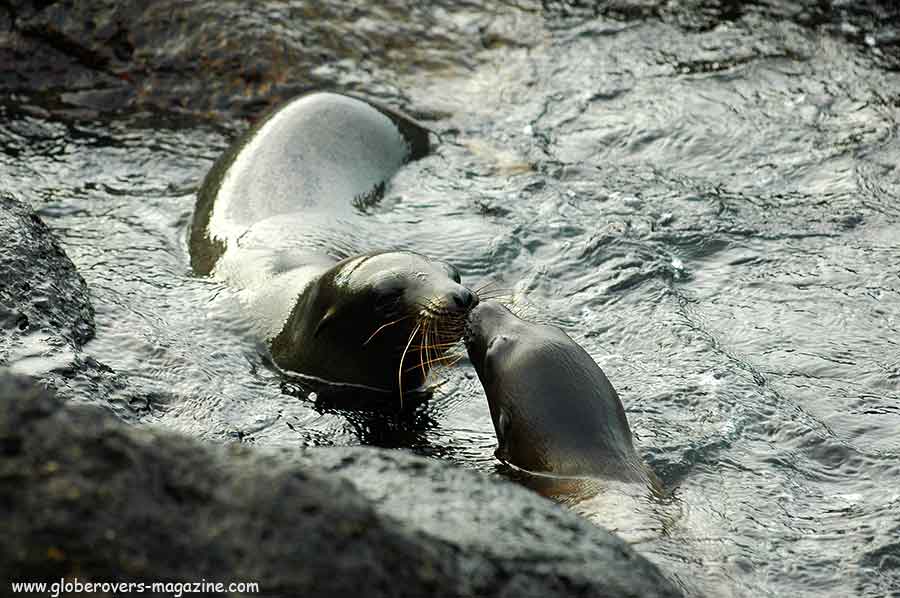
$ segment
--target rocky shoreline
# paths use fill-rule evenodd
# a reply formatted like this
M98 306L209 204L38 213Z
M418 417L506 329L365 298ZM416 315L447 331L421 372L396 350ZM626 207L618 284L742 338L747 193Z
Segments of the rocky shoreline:
M0 327L0 501L7 516L0 523L0 581L71 579L86 581L183 581L230 579L260 582L261 595L472 596L680 596L682 592L653 565L614 535L515 484L397 450L334 447L274 453L239 445L219 446L136 424L143 398L123 378L82 349L95 333L89 289L49 229L27 203L4 192L0 205ZM0 74L3 102L69 119L140 110L246 116L312 87L327 85L353 89L353 69L397 69L393 53L366 55L366 44L378 43L401 52L424 43L428 49L409 58L408 68L439 69L469 61L489 43L517 43L503 37L502 21L485 20L485 10L467 18L465 6L446 5L455 16L436 31L430 15L399 2L368 9L323 8L301 16L301 32L260 38L266 14L232 4L12 2L0 3L0 63L16 65ZM344 39L332 29L335 22L370 19L385 26L364 39ZM401 91L366 87L369 95L398 98ZM347 63L348 56L362 59L362 66Z
M23 199L0 192L0 428L0 582L76 578L82 581L185 581L230 579L260 582L262 595L471 596L680 596L683 591L659 569L612 534L518 486L446 463L395 450L327 447L278 453L236 445L221 446L137 424L142 407L154 402L83 348L95 333L89 289L47 226ZM883 1L722 2L718 0L513 3L497 8L442 1L423 11L418 3L398 0L362 8L327 6L311 9L298 2L270 4L94 0L84 2L0 0L0 107L66 121L144 112L169 118L185 114L233 126L298 93L321 86L365 93L397 105L408 104L392 73L438 73L472 67L486 49L541 43L516 36L527 27L509 25L516 20L550 21L561 30L601 15L619 21L657 20L684 31L702 32L718 26L752 31L758 21L776 22L845 39L864 48L875 63L894 72L900 63L900 46L890 24L900 18L896 4ZM713 58L658 66L699 74L728 67L711 48ZM888 570L893 543L868 553L869 566ZM767 53L765 46L741 42L741 61ZM346 36L347 22L362 34ZM292 24L273 33L272 22Z
M619 539L523 489L439 462L381 449L320 449L302 459L318 464L318 468L237 445L206 445L179 435L123 424L97 408L63 403L25 378L2 374L0 384L0 501L10 515L1 522L0 567L4 581L49 580L178 582L227 579L258 582L263 596L329 596L355 593L370 596L680 596L679 592L655 567ZM375 498L346 479L374 475L407 492ZM331 471L321 472L321 463L328 463Z
M898 5L883 1L722 2L718 0L693 0L675 3L658 0L619 0L608 2L526 2L485 5L440 1L425 5L407 0L395 0L364 6L318 3L313 6L304 3L248 4L234 1L186 3L168 0L114 2L110 0L82 2L10 0L0 3L0 67L0 88L7 99L78 118L140 110L187 114L219 120L251 118L301 92L321 88L358 91L403 105L404 90L388 82L398 73L452 71L477 65L481 52L500 47L522 47L540 42L539 35L523 40L517 22L548 20L563 28L601 17L624 21L657 20L690 32L706 31L721 22L750 27L759 19L793 22L802 27L842 37L869 48L888 69L900 64L900 47L889 24L900 17ZM292 27L272 29L272 24L286 22Z
M683 593L652 564L614 535L513 484L397 450L334 447L275 453L238 445L209 445L173 433L127 424L130 404L141 401L114 372L83 353L82 346L93 334L93 315L87 286L45 224L30 208L6 193L0 199L0 235L9 240L0 251L0 306L4 331L0 343L0 370L0 501L7 516L0 523L0 577L4 582L53 580L178 582L219 579L224 571L234 580L257 581L266 596L365 594L369 596L679 596Z

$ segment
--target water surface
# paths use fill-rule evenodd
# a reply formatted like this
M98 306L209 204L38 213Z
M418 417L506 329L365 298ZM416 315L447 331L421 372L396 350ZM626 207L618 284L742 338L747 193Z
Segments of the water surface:
M687 588L715 596L900 596L900 346L900 142L897 135L900 77L880 64L871 44L815 31L786 20L720 22L708 28L685 29L657 20L558 18L510 8L476 63L399 71L391 85L404 90L410 111L426 119L442 139L435 154L402 170L370 218L396 223L398 234L423 222L444 223L445 236L422 251L452 261L472 287L489 282L513 296L527 317L560 325L596 358L622 396L640 450L674 493L663 512L666 531L641 541L637 547ZM145 398L119 414L215 442L237 441L272 447L365 444L406 448L493 474L495 437L481 386L466 359L439 375L444 382L427 405L402 416L366 414L318 404L273 372L229 288L190 274L186 238L196 188L212 162L233 138L236 128L142 113L74 123L13 102L0 107L0 184L32 203L59 237L92 291L98 332L85 351L112 368Z

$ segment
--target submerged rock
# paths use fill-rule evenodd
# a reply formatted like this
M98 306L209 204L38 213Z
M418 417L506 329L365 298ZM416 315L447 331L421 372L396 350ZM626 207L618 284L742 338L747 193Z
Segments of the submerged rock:
M0 372L0 504L8 515L0 521L0 576L7 580L59 579L180 582L190 580L258 582L261 594L272 596L350 595L383 596L680 596L655 567L615 537L521 488L443 463L377 449L319 449L296 457L306 465L292 464L293 459L240 446L212 446L170 433L126 426L96 408L63 403L22 378ZM323 466L338 473L318 472L309 465Z

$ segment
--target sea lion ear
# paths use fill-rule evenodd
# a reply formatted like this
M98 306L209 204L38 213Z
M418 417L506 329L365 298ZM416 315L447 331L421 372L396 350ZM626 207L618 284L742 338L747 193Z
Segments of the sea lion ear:
M328 324L334 321L337 315L337 310L336 306L332 305L326 312L319 321L314 332L313 337L316 338L320 333L324 329L328 326Z

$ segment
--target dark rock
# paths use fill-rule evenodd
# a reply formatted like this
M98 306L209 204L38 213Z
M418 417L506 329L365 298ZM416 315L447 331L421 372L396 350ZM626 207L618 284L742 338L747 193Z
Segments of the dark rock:
M391 79L377 74L391 71L440 69L467 63L476 52L483 50L481 34L493 19L487 8L475 13L456 2L421 3L403 0L367 4L315 3L180 2L176 0L132 1L95 0L75 1L14 1L3 16L11 22L9 30L0 34L0 86L18 94L45 95L64 88L69 95L43 98L46 103L66 101L90 113L123 111L138 107L206 114L254 115L303 91L323 87L348 91L364 88L368 94L395 100L400 90L377 82Z
M66 405L5 374L0 380L0 504L7 515L0 524L0 578L53 580L70 575L83 581L130 580L162 581L233 580L260 582L263 595L345 595L351 592L375 596L450 596L454 576L449 547L429 540L375 512L349 483L280 464L241 447L204 446L184 437L125 426L93 407Z
M299 462L324 469L348 480L375 503L377 512L402 520L430 537L449 543L457 548L458 568L471 576L470 592L475 595L540 596L544 595L659 596L681 595L650 562L637 554L617 536L574 515L554 503L505 480L495 479L436 460L426 459L403 452L363 447L326 447L306 450L292 457Z
M139 419L147 402L123 392L125 382L108 367L81 352L81 347L94 336L94 313L87 285L50 230L31 208L7 193L0 192L0 239L5 240L0 247L0 365L9 365L18 372L39 377L42 385L55 390L60 397L80 402L104 405L123 419L133 421Z
M65 346L78 349L94 335L94 313L90 301L87 286L51 232L30 207L4 192L0 192L0 238L4 239L0 252L0 327L5 332L0 338L0 364L9 358L11 350L26 343L26 337L34 337L38 332L42 340L54 348Z
M272 453L255 452L243 446L214 447L169 433L125 426L94 407L66 405L20 378L0 372L0 508L7 515L0 520L0 579L47 579L71 576L83 581L135 581L234 580L259 582L262 596L679 596L656 568L615 537L523 489L442 463L376 449L321 449L298 458L322 464L340 474L319 473ZM352 476L361 492L341 476Z
M320 87L345 91L364 90L368 95L406 105L403 90L384 81L396 81L396 73L437 71L474 66L485 48L526 46L540 39L523 40L509 34L503 21L539 12L550 29L601 18L625 21L659 19L689 31L707 31L724 24L755 28L755 17L790 21L804 28L824 30L873 48L874 57L891 69L900 66L900 51L891 34L900 20L900 9L893 0L772 2L725 0L686 0L678 3L661 0L572 1L511 4L473 6L445 0L426 3L402 0L363 4L286 2L280 3L147 1L141 0L18 0L0 4L0 89L52 108L57 112L88 116L145 108L212 116L255 116L297 94Z

